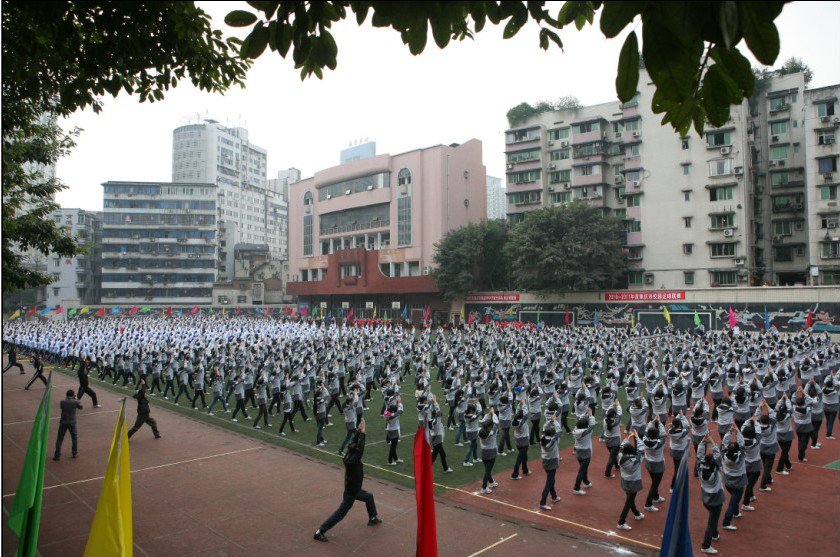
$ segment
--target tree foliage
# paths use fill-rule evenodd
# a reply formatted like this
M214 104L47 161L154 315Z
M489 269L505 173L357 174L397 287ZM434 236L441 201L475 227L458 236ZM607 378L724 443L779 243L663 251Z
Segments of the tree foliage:
M582 108L580 101L573 95L562 97L555 102L547 101L541 101L533 105L524 102L510 109L507 113L508 124L513 127L539 113L570 109L575 110Z
M208 15L191 2L17 2L3 1L2 86L3 193L2 290L48 284L53 278L24 268L18 250L28 249L68 256L78 253L80 246L56 227L48 215L57 208L53 196L65 188L58 179L47 177L44 170L72 147L74 132L65 133L55 124L56 118L86 107L100 112L104 95L117 96L120 91L138 95L140 101L156 102L182 79L188 79L201 90L221 92L236 84L242 85L251 61L238 57L239 40L223 38L221 31L212 29Z
M447 233L435 246L436 250L434 260L436 266L435 281L447 300L463 297L467 292L507 289L511 287L511 266L505 250L510 238L510 227L505 220L488 220L475 224L470 224Z
M593 290L614 287L620 283L627 270L627 257L623 250L622 232L623 222L615 217L603 217L600 210L581 202L575 202L567 206L545 208L527 213L525 219L514 228L507 248L514 274L514 284L517 289L541 292L550 292L574 290Z
M638 18L642 41L641 57L639 53L639 37L635 28L627 35L618 63L616 90L619 101L628 102L635 96L641 66L646 68L656 89L652 102L653 113L663 114L662 124L670 124L680 135L686 135L692 126L701 135L706 122L719 127L728 120L730 106L752 96L754 79L749 62L737 46L743 38L747 47L762 64L773 65L781 49L775 22L784 5L783 1L757 2L710 1L705 2L633 1L566 1L553 16L544 2L488 1L370 2L362 1L315 2L294 1L247 2L255 11L238 10L227 14L226 23L236 27L253 27L242 45L242 56L257 59L267 48L285 58L290 53L303 79L313 74L322 79L323 68L336 69L338 49L330 30L333 24L352 15L361 26L370 14L373 27L389 27L398 32L412 54L421 54L427 45L429 29L437 46L444 49L452 40L464 40L483 30L487 24L504 25L503 38L512 38L531 20L537 23L539 48L547 50L552 43L562 49L563 43L557 32L572 24L579 30L594 22L595 12L600 12L600 29L606 38L614 38ZM514 110L514 118L528 110L520 104Z
M806 85L810 84L813 78L813 72L809 66L800 58L792 57L785 61L779 70L780 75L785 75L800 72L804 73L804 80Z

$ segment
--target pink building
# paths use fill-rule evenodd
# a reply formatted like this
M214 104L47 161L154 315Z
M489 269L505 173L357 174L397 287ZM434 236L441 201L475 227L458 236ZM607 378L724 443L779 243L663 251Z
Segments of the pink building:
M431 275L436 244L446 232L486 218L486 169L482 162L482 143L473 138L463 144L439 145L395 155L381 155L353 161L318 172L312 177L289 186L289 281L286 293L298 296L301 305L322 308L336 316L353 309L356 317L371 316L375 306L378 316L395 316L404 308L414 317L428 305L444 307Z

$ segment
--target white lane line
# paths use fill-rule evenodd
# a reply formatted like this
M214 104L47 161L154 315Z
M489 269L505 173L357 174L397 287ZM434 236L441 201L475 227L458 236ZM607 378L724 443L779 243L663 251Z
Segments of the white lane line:
M110 411L106 411L92 412L78 415L77 418L99 414L106 414L119 412L119 410L112 410ZM2 424L4 427L13 425L34 423L34 420L24 420L26 421L21 421L5 423ZM51 417L50 421L56 420L60 420L61 416Z
M482 549L468 556L469 557L475 557L497 546L510 540L518 535L518 533L511 534L512 535L502 539L497 542Z
M169 463L133 470L130 472L133 474L140 472L152 470L200 461L235 454L261 449L261 446L256 446L234 451L201 457ZM104 479L104 476L91 478L43 487L44 491L55 488L62 487L95 481ZM3 498L12 497L15 493L3 495Z

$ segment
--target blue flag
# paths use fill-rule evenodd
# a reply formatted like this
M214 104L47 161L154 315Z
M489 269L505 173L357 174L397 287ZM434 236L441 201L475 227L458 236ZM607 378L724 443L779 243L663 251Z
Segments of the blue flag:
M255 313L262 313L262 309L259 307L255 307L254 309Z
M115 313L120 313L120 311L121 311L119 307L115 307L111 309L111 313L117 314Z
M765 330L769 330L771 326L771 322L769 314L768 314L766 306L764 308L764 312Z
M404 306L402 312L402 316L403 320L408 320L408 311L407 306Z
M669 507L659 557L693 557L688 521L689 503L689 483L688 468L690 459L688 455L690 451L685 451L677 472L672 498Z
M593 322L593 326L597 326L599 322L598 317L598 313L596 310L594 313Z

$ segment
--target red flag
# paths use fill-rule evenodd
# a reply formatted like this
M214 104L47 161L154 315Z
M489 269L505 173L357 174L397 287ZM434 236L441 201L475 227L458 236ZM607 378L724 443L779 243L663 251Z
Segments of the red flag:
M810 307L809 309L805 325L805 329L808 329L812 327L813 317L812 310Z
M436 526L434 491L433 464L431 458L431 449L424 433L424 429L421 425L416 432L413 452L414 462L416 503L417 512L416 557L438 557Z
M169 317L172 315L172 308L170 305L166 310L166 316Z
M138 307L136 306L132 306L129 311L129 315L133 315L137 313L138 311Z
M190 314L192 315L196 315L200 310L198 306L196 305L190 310Z
M486 324L490 322L490 314L488 313L485 314L484 323Z
M300 309L300 313L302 316L306 316L308 313L308 307L303 307L301 308Z
M467 324L470 325L471 325L473 320L473 316L472 313L470 313L467 318Z
M64 308L60 306L59 305L55 311L55 314L60 314L64 312Z
M238 314L241 313L241 307L237 307L236 309L236 313Z
M430 306L427 306L424 315L424 321L429 321L431 316L431 313Z
M106 312L104 307L100 308L97 312L96 311L94 315L97 316L104 316Z
M31 316L35 314L37 312L37 308L33 308L26 312L26 317Z
M567 310L565 313L565 325L570 325L571 320L570 316L570 312Z
M347 319L349 320L353 319L354 314L354 310L352 307L348 313Z

